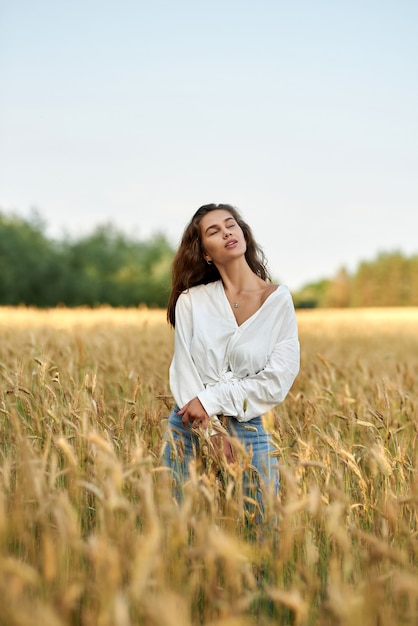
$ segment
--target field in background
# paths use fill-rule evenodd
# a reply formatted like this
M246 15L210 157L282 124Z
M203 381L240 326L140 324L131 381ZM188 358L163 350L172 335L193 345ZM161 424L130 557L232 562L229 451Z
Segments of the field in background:
M266 417L281 464L281 499L266 498L266 519L257 527L260 535L255 541L240 498L240 468L231 468L220 480L213 472L203 478L193 474L180 507L172 499L168 476L158 461L171 400L166 379L174 339L162 311L97 309L39 311L22 308L1 308L0 315L0 624L113 626L268 625L386 626L415 625L418 621L418 396L418 309L316 310L298 312L302 355L302 370L287 400Z

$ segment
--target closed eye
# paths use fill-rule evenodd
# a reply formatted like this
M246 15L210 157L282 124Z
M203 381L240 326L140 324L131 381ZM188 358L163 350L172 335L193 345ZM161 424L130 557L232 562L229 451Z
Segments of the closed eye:
M220 231L219 226L218 226L214 224L210 226L205 231L207 236L211 236ZM230 229L237 226L237 225L236 221L232 218L227 218L224 223L225 224L225 228Z

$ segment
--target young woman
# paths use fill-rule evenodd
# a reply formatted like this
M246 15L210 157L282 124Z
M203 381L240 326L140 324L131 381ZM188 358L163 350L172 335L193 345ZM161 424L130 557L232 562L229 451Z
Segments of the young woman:
M226 204L209 204L199 208L185 229L181 243L173 262L172 287L167 316L175 331L174 353L169 372L170 386L175 405L169 419L164 452L164 463L173 469L178 480L182 481L188 474L189 463L199 452L200 432L216 433L220 415L227 431L241 443L252 457L250 462L258 475L259 487L265 482L279 489L278 459L270 454L273 450L269 435L263 426L262 415L284 400L299 370L299 343L294 307L288 288L271 283L262 251L256 243L249 227L234 207ZM224 447L228 460L228 446Z

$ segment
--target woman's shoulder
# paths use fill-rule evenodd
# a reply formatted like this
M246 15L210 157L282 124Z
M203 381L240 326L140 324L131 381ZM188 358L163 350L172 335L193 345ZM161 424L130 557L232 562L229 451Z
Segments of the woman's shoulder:
M293 304L293 299L289 287L285 284L271 284L265 301L269 301L275 305L284 305Z
M189 314L193 311L207 311L210 306L213 302L218 301L218 293L214 290L219 289L219 281L216 281L216 283L200 284L189 288L183 291L178 298L176 304L176 312L179 314L185 313Z
M287 285L285 284L273 283L269 283L267 288L267 292L269 296L273 294L273 293L283 297L284 296L290 295L290 291Z
M188 295L192 298L196 297L200 297L204 295L210 294L219 290L219 286L222 282L219 280L208 283L196 285L185 290L181 295Z

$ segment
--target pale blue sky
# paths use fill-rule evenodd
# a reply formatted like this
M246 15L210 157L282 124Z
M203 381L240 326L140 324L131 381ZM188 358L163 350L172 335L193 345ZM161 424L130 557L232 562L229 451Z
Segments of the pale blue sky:
M109 221L143 239L160 230L176 245L186 222L201 203L228 202L239 207L267 254L274 276L294 289L311 280L332 275L343 265L352 271L360 260L373 258L379 251L399 249L408 254L418 253L418 2L414 0L381 1L272 0L174 1L150 0L0 0L0 208L26 215L36 206L47 222L51 235L88 233L96 224Z

